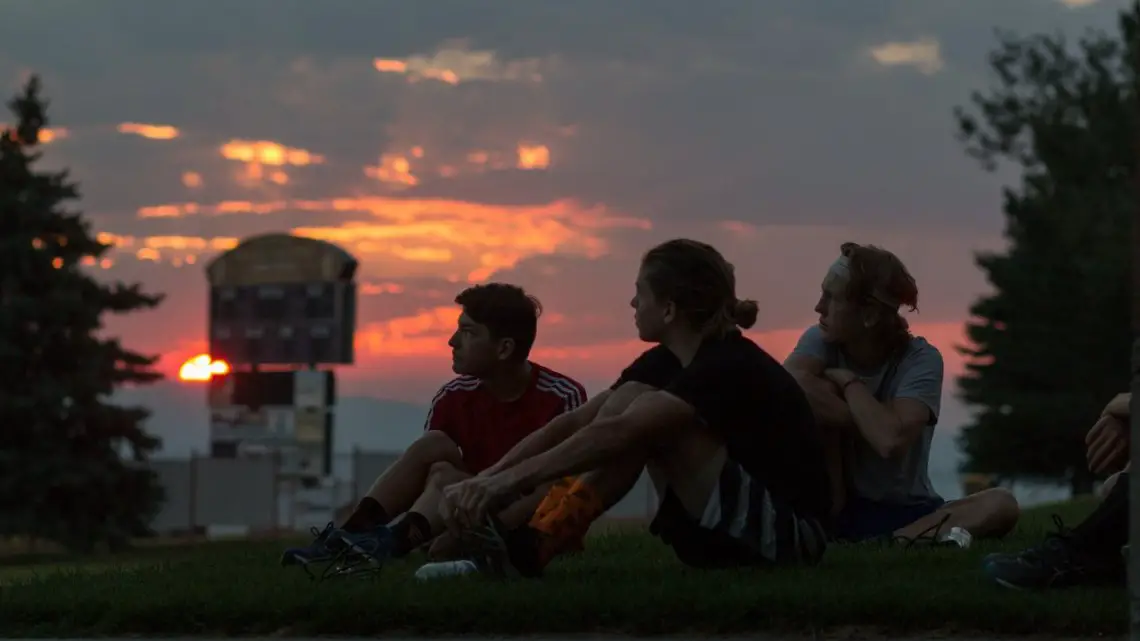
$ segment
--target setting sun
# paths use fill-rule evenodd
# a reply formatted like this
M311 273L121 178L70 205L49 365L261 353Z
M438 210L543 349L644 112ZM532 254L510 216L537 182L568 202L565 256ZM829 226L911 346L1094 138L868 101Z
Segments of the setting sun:
M201 354L187 360L180 368L178 376L181 381L202 382L208 381L215 376L221 376L229 373L230 369L226 362L218 360L212 360L210 356L205 354Z

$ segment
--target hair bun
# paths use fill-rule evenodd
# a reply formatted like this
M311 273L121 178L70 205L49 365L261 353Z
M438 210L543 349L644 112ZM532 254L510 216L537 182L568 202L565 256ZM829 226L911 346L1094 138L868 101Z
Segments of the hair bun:
M758 303L753 300L747 299L735 301L733 311L733 319L736 325L744 329L748 329L754 326L757 320L758 314Z

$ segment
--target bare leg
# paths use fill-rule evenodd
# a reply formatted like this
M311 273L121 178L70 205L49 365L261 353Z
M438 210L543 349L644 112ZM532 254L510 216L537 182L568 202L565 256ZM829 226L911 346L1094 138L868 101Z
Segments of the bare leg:
M433 466L424 492L408 512L423 515L429 529L428 537L434 541L428 554L435 560L458 557L461 552L456 538L447 531L439 510L444 488L450 485L471 477L467 472L456 468L447 463L438 463ZM505 529L512 530L525 524L549 489L549 485L544 485L533 493L517 501L500 513L499 518Z
M409 509L427 486L427 479L434 465L444 462L453 468L463 469L462 457L458 447L447 435L437 431L428 431L410 446L403 455L377 478L367 495L381 504L390 515L395 516Z
M947 531L952 527L961 527L969 532L975 539L1000 538L1013 529L1019 519L1020 511L1016 498L1005 488L991 488L949 503L932 513L896 531L894 535L910 538L915 538L941 524L942 531Z
M416 441L387 469L377 479L368 492L342 526L345 530L358 531L386 524L409 509L426 488L429 475L433 466L441 463L455 469L462 469L463 463L459 448L448 436L438 431L428 431Z

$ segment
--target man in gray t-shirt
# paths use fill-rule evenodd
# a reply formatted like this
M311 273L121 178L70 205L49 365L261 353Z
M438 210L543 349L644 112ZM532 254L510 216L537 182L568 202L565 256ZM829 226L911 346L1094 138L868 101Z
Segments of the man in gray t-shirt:
M834 532L838 539L855 541L873 538L931 539L968 545L968 537L947 537L953 527L966 531L974 538L1005 535L1017 521L1019 506L1011 494L1002 488L987 490L947 504L934 490L927 473L931 444L939 414L944 373L941 353L924 339L910 334L905 320L898 313L900 306L917 307L917 286L900 260L891 253L875 247L845 243L840 250L842 254L827 273L815 311L821 316L818 324L806 329L785 365L799 380L827 437L835 513Z

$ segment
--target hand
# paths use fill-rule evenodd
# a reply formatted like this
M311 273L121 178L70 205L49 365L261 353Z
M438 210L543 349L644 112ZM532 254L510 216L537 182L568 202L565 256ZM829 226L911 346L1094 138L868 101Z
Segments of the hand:
M1120 419L1127 419L1130 415L1130 407L1131 393L1122 393L1117 395L1108 403L1103 412L1104 415L1110 415Z
M443 500L441 504L441 515L451 531L455 531L479 526L483 524L490 510L500 507L511 494L513 489L502 474L484 477L478 476L451 485L444 489Z
M830 368L824 370L823 374L825 378L835 384L840 391L841 395L846 385L859 378L850 370L839 368Z
M1109 415L1104 415L1095 423L1086 436L1086 454L1089 470L1095 474L1103 474L1118 470L1129 461L1130 440L1129 425L1119 418Z

